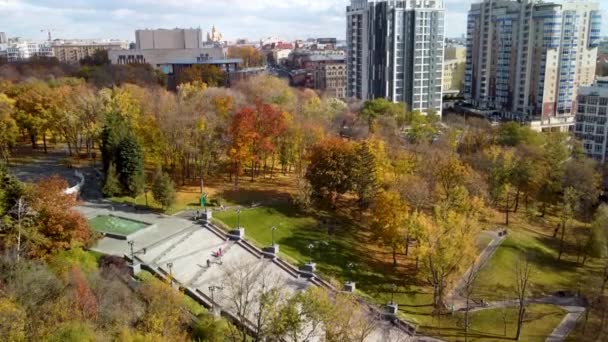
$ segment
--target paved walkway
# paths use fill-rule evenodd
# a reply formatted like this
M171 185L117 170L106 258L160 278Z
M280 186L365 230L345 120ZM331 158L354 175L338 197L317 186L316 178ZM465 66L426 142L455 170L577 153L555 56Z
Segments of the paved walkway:
M575 327L577 322L581 315L585 312L585 308L580 306L568 306L562 308L569 312L564 318L561 323L557 326L551 334L546 340L546 342L560 342L565 340Z
M488 244L486 248L482 251L474 265L469 268L458 281L456 284L446 296L445 301L448 307L453 307L455 311L461 310L466 308L466 300L463 296L463 290L466 284L468 278L473 269L480 270L486 264L506 238L506 236L499 236L497 232L493 231L485 231L484 234L491 236L492 240Z
M576 297L569 297L547 296L544 297L526 300L526 304L550 304L558 306L568 312L561 322L547 339L546 342L558 342L565 341L566 338L575 327L578 320L585 310L584 304L580 298ZM480 255L475 265L469 268L463 275L446 297L446 303L454 308L455 311L466 309L466 300L462 294L468 278L474 267L479 271L489 260L504 241L506 237L501 237L495 232L485 232L493 236L492 240ZM517 300L489 302L482 306L474 303L470 304L470 312L498 308L518 306Z

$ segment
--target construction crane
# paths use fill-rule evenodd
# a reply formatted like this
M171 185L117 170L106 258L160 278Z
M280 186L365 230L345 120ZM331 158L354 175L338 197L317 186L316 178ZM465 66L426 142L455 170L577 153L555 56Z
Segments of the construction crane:
M54 30L56 29L48 28L44 28L39 31L41 32L47 32L48 36L48 40L49 42L52 41L52 32L56 31Z

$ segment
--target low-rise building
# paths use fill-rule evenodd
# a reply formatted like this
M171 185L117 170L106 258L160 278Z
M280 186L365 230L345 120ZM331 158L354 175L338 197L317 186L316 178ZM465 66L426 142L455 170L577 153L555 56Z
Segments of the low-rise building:
M443 92L444 96L455 96L461 93L463 89L464 81L465 61L461 60L453 59L444 59L443 80Z
M227 58L225 49L218 46L203 47L201 29L175 29L173 30L136 30L137 48L128 50L109 50L108 56L112 64L148 64L168 76L168 85L171 90L175 88L178 74L187 67L197 64L212 65L217 66L228 74L237 71L242 63L242 59L234 58Z
M346 90L347 73L345 59L323 59L314 63L315 68L314 71L314 88L323 92L328 96L340 99L346 99Z
M6 46L5 54L8 61L11 62L15 62L29 59L36 56L41 57L53 57L53 53L51 45L49 42L39 42L26 40L16 39L10 41Z
M577 105L575 129L574 131L577 138L581 140L586 153L590 157L600 162L604 163L608 157L608 77L598 78L592 86L585 86L578 89Z
M108 51L111 50L125 50L129 48L129 44L127 41L113 40L56 40L52 42L52 48L54 56L61 62L68 63L77 63L84 58L94 55L97 51L104 50Z

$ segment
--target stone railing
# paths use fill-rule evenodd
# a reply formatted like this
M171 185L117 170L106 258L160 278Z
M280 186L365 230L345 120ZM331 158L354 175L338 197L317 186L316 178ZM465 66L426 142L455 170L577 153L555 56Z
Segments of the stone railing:
M79 180L78 184L65 190L64 191L65 194L78 194L80 191L85 182L85 178L83 174L79 171L75 169L74 173L79 179Z

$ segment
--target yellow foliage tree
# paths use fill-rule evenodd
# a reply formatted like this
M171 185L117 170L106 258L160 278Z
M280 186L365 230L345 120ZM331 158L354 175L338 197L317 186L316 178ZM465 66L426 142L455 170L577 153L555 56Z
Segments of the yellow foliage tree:
M20 306L8 298L0 298L0 340L8 342L18 342L25 341L25 327L26 313Z
M386 191L378 194L375 199L371 207L371 211L370 228L375 239L385 246L390 248L392 252L393 266L397 266L397 260L396 256L398 251L405 247L406 241L406 236L408 220L408 206L403 202L398 194L392 191Z
M433 304L438 310L443 307L443 298L445 291L453 277L461 272L470 262L476 254L475 245L475 238L479 231L478 216L477 203L468 212L462 213L447 209L443 205L437 209L433 218L423 215L418 216L419 234L419 254L422 265L422 271L427 281L433 288Z

